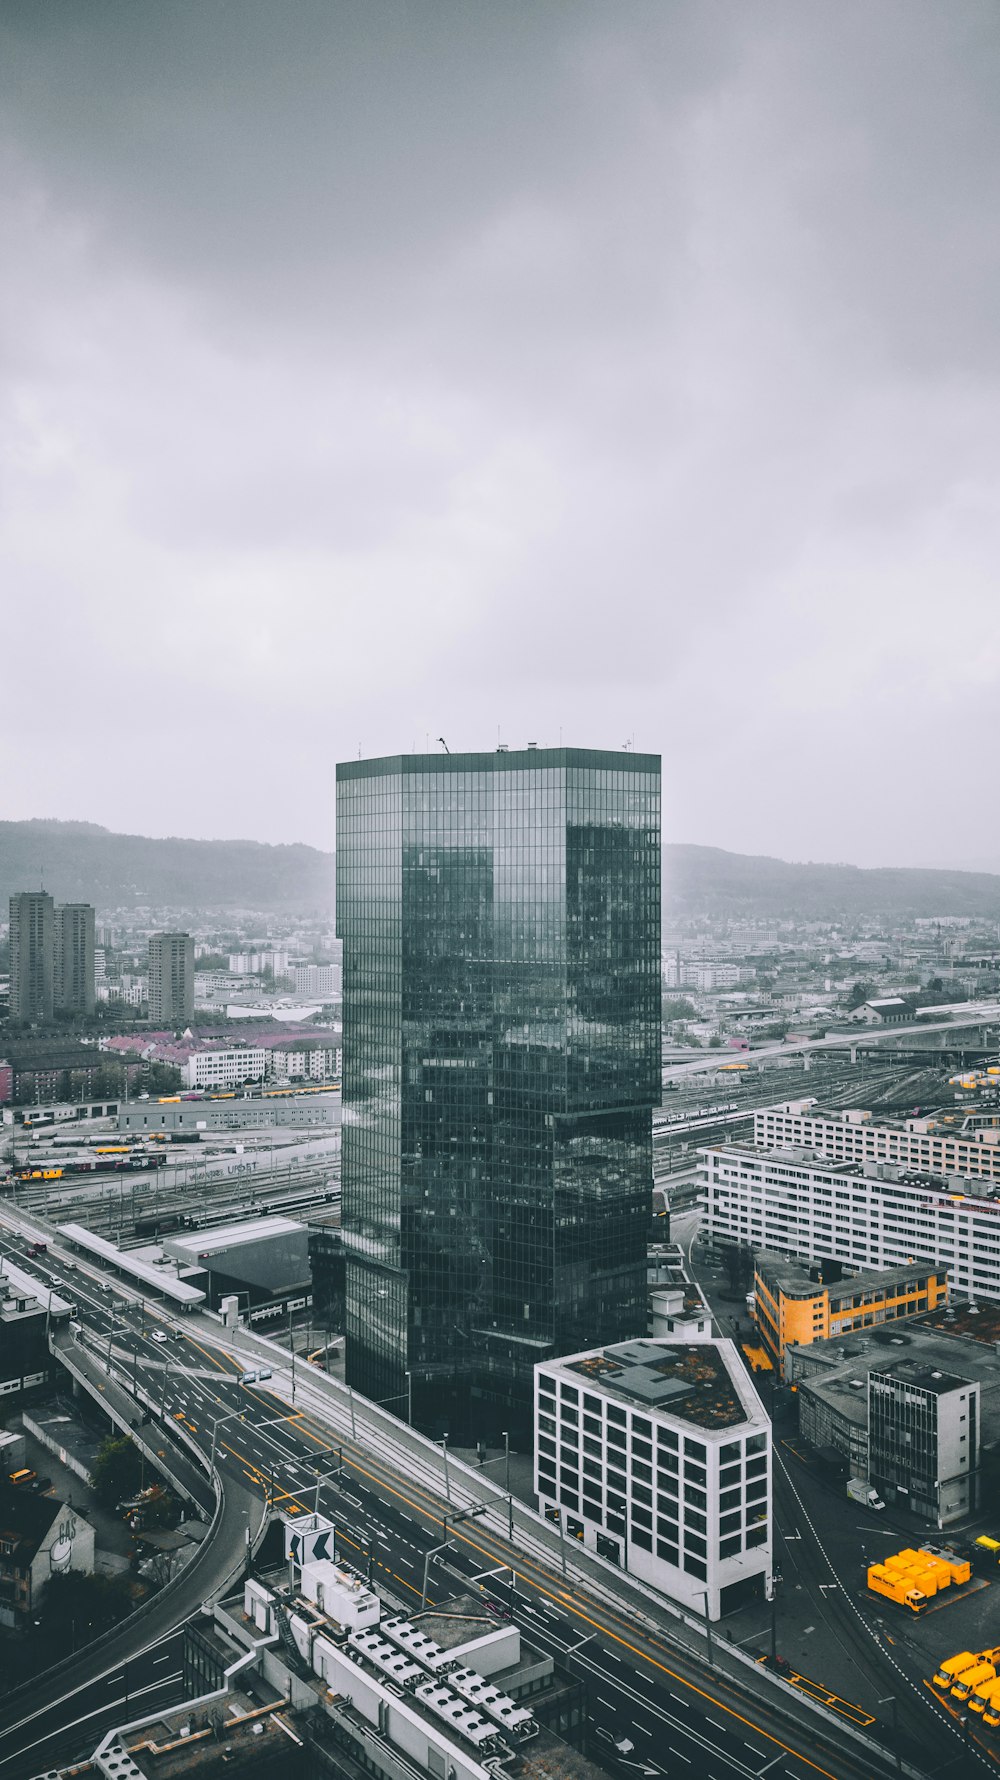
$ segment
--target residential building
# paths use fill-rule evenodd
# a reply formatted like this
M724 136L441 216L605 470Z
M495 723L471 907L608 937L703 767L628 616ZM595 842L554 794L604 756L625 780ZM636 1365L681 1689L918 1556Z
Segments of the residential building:
M52 1575L74 1571L92 1575L94 1568L95 1533L91 1524L74 1508L47 1495L35 1495L4 1482L0 1487L0 1625L9 1629L28 1630L39 1606L41 1594Z
M839 1259L857 1269L909 1268L917 1261L948 1271L951 1293L1000 1300L1000 1203L988 1196L987 1182L910 1172L884 1162L842 1163L816 1160L805 1151L765 1150L734 1144L700 1151L700 1169L705 1191L705 1231L716 1243L742 1243L809 1260Z
M879 1118L864 1109L832 1110L821 1107L814 1099L804 1099L757 1110L754 1114L754 1143L762 1149L801 1148L838 1162L881 1162L940 1175L978 1176L1000 1182L1000 1126L994 1113L984 1125L973 1115L937 1113L900 1119Z
M18 1103L66 1102L72 1099L100 1098L124 1088L125 1082L133 1085L142 1073L142 1059L108 1054L94 1046L70 1040L55 1041L38 1039L25 1043L15 1039L8 1049L13 1072L13 1099Z
M0 1105L8 1104L12 1100L14 1093L14 1071L13 1066L8 1060L0 1059Z
M10 1014L14 1020L30 1022L51 1021L54 1007L54 906L52 897L43 891L26 891L12 895L9 902L10 990Z
M228 968L230 973L236 974L260 975L269 971L275 979L286 976L289 968L289 954L285 949L266 948L240 952L228 955Z
M152 1024L164 1023L175 1026L191 1021L194 1009L194 941L189 934L181 932L162 932L150 936L148 962L149 992L149 1017Z
M684 1344L647 1338L545 1362L536 1368L535 1417L535 1489L548 1519L561 1517L566 1533L659 1591L714 1620L763 1588L771 1572L771 1423L731 1340Z
M970 1514L978 1505L978 1472L980 1436L979 1387L968 1378L923 1366L912 1360L899 1360L885 1370L868 1373L869 1425L869 1477L886 1499L942 1526Z
M533 1365L547 1356L645 1332L645 1247L651 1196L651 1108L660 1098L660 788L659 757L569 748L354 761L338 765L337 921L344 948L344 1141L342 1165L349 1383L380 1401L412 1397L416 1421L463 1438L530 1438Z
M95 912L92 906L84 904L56 905L54 912L54 940L53 959L55 1008L91 1016L95 1008Z
M186 1084L190 1089L229 1088L264 1080L268 1072L270 1053L264 1046L241 1045L231 1048L205 1048L192 1053L182 1067Z
M327 996L339 996L342 988L342 971L340 965L309 965L292 967L288 973L295 993L306 997Z
M302 1041L282 1041L271 1048L269 1058L269 1075L273 1081L339 1081L342 1065L342 1046Z
M924 1264L874 1271L845 1273L841 1262L829 1260L818 1263L793 1262L761 1249L754 1257L754 1321L772 1360L783 1374L786 1347L790 1344L806 1345L815 1340L847 1335L856 1328L872 1327L932 1311L948 1302L948 1269Z

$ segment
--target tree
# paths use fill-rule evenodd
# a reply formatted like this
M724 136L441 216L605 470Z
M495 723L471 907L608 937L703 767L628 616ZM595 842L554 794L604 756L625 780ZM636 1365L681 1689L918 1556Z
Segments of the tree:
M179 1091L182 1085L181 1071L174 1065L149 1061L144 1067L142 1079L144 1089L151 1094L171 1094Z
M228 971L229 958L227 953L213 952L204 954L195 961L194 972L221 971Z
M662 1008L662 1017L665 1022L697 1018L697 1010L689 999L685 997L668 998L663 999Z
M136 1494L143 1486L143 1458L132 1440L126 1436L108 1436L102 1443L97 1454L91 1476L91 1485L99 1501L107 1508L116 1509L119 1502Z
M714 1034L708 1041L708 1047L714 1049L721 1048L722 1044L722 1040L720 1036Z
M861 1006L875 994L875 984L870 981L858 980L853 984L846 1001L847 1011L853 1011Z

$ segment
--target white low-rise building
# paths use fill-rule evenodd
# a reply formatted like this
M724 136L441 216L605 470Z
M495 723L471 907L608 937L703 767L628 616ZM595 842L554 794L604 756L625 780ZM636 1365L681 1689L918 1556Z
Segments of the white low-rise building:
M535 1489L547 1518L560 1519L566 1534L673 1599L714 1619L750 1594L762 1591L771 1571L771 1428L769 1419L730 1340L704 1340L695 1343L639 1339L542 1363L535 1368Z
M244 1083L261 1081L267 1076L269 1053L264 1047L240 1046L232 1049L205 1050L192 1053L184 1065L185 1082L190 1089L236 1087Z

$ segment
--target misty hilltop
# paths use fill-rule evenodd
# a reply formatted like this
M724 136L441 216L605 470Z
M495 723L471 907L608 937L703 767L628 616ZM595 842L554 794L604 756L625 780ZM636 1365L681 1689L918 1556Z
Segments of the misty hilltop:
M209 841L174 838L157 839L116 833L90 823L34 820L23 822L0 822L0 908L13 891L43 886L59 901L86 901L103 910L136 906L331 912L334 898L333 856L303 844L273 845L246 840Z
M104 910L137 906L329 913L334 907L334 855L303 844L275 845L246 840L209 841L116 834L93 823L38 820L0 823L0 909L13 891L44 885L57 900L85 900ZM844 864L797 863L672 842L663 848L664 907L667 918L699 916L757 921L793 918L838 921L864 916L900 919L953 915L1000 920L1000 875L970 871L906 868L860 868Z
M951 915L1000 920L1000 875L957 870L883 867L861 868L846 864L790 863L776 858L738 854L716 848L668 843L663 850L663 903L667 917L728 917L753 920L804 919L838 921L863 917L901 920Z

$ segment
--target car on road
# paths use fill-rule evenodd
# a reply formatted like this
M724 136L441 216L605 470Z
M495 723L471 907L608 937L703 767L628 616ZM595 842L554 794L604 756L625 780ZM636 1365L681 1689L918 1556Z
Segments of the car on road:
M151 1334L151 1340L159 1344L167 1343L168 1338L167 1334L161 1330L154 1330Z
M613 1732L602 1727L597 1727L596 1732L597 1736L608 1742L619 1755L626 1756L633 1754L635 1750L635 1746L632 1740L625 1736L615 1736Z

